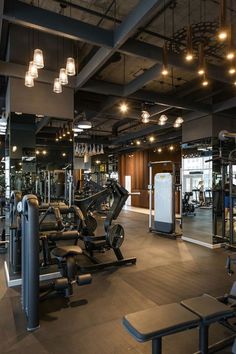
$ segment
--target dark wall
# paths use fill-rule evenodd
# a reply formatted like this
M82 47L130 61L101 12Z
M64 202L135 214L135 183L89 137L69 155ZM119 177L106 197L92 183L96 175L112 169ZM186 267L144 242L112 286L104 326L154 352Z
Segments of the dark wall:
M207 138L212 136L212 116L208 116L201 118L187 122L184 122L182 128L182 143L198 140L203 138Z
M62 118L68 118L73 119L74 115L74 94L73 89L67 87L63 87L63 91L60 95L53 92L53 87L51 84L41 83L35 80L35 86L31 88L26 87L24 84L24 80L20 79L13 78L9 78L8 88L9 92L9 108L11 112L22 112L28 114L41 114L46 116Z

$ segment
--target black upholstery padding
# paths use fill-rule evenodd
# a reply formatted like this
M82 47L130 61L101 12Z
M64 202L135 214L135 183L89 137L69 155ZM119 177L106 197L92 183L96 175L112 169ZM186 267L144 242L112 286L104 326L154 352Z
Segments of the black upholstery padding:
M172 333L176 333L189 328L193 328L198 326L200 321L199 317L195 315L181 305L176 303L166 305L158 306L149 309L126 315L123 319L123 323L126 328L130 334L134 336L136 340L142 342L150 340L167 335Z
M60 257L60 258L68 256L78 255L82 254L82 250L79 246L75 245L72 245L68 246L63 246L55 248L52 250L52 254L56 257Z
M217 321L217 320L233 316L235 315L233 309L226 305L220 302L217 299L207 294L202 295L202 296L184 300L181 303L183 306L199 316L205 321Z

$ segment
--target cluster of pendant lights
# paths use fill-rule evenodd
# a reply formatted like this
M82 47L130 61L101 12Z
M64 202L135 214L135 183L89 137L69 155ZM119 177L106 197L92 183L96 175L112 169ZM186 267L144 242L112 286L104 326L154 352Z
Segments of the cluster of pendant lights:
M41 49L35 49L34 52L33 56L33 60L29 62L29 66L28 70L25 75L25 86L30 87L34 87L34 80L38 78L38 69L42 69L44 66L44 60L43 53Z
M81 144L77 144L79 143L75 144L75 154L79 156L80 157L87 155L88 156L92 156L97 155L104 154L104 149L102 144L100 145L91 144L89 145L85 143Z
M235 51L233 40L233 35L232 24L227 26L226 21L226 0L220 0L220 16L219 31L217 37L220 42L227 41L227 51L225 57L228 60L232 62L228 70L228 74L232 75L236 73L236 69L235 56L236 56ZM203 44L199 44L198 51L198 75L202 77L202 86L206 87L209 83L207 76L206 63L205 61L204 48ZM192 36L192 26L189 24L187 28L186 48L185 59L188 63L194 60L195 56L193 49ZM168 62L167 47L165 42L163 49L163 61L162 72L161 72L163 76L167 76L169 73ZM236 86L236 81L234 83Z
M62 86L64 86L68 84L68 76L74 76L76 73L75 66L75 62L74 58L70 57L68 58L67 59L66 66L65 68L61 68L59 73L59 77L54 79L53 91L56 93L62 93Z
M44 68L44 62L43 51L40 49L35 49L34 52L33 56L33 60L29 62L29 66L28 70L25 75L25 86L30 87L34 87L34 80L38 78L38 70ZM61 93L62 91L62 86L68 84L68 76L74 76L76 73L75 66L75 62L74 58L70 57L68 57L66 62L66 66L65 68L61 68L59 73L59 77L54 79L53 90L56 93Z
M55 141L58 142L64 140L69 140L71 142L73 141L73 137L72 139L73 133L73 128L72 130L70 125L65 126L64 124L63 128L60 128L58 133L56 135Z

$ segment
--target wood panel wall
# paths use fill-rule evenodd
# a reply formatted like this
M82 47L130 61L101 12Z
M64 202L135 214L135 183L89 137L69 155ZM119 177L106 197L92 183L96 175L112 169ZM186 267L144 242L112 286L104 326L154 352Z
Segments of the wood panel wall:
M179 146L175 146L175 151L169 151L165 147L161 153L154 152L153 149L148 149L143 151L139 151L127 154L120 155L119 158L118 164L119 180L122 185L125 186L125 176L131 175L131 182L132 192L140 192L140 195L135 195L131 197L131 205L137 207L148 208L148 200L149 196L148 189L149 180L148 161L157 161L170 160L176 163L180 164L181 160L181 151ZM159 172L171 172L171 166L167 165L156 165L153 169L153 176Z

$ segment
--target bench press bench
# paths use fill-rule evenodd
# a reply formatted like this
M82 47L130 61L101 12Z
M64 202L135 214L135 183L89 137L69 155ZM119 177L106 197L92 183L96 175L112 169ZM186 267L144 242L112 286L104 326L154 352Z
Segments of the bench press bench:
M126 315L123 319L123 324L128 331L137 341L141 342L152 341L152 354L162 354L162 337L194 328L199 327L199 349L202 354L208 354L208 333L209 325L218 321L224 320L235 316L235 312L229 307L221 303L211 296L205 294L199 297L186 300L179 304L175 303L154 307L149 309Z

